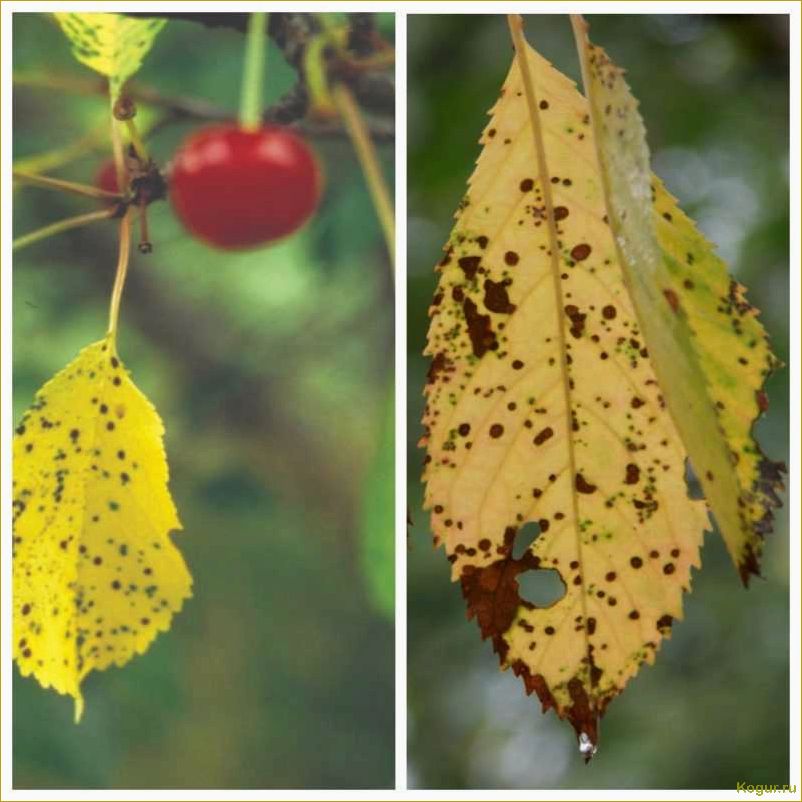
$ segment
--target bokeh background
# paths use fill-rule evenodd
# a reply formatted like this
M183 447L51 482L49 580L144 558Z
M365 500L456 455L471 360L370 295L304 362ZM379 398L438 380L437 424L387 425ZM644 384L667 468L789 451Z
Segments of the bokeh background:
M241 254L216 253L185 235L166 202L150 207L152 255L134 257L122 306L119 349L136 382L164 418L172 490L185 530L174 537L194 576L195 596L145 654L121 669L90 675L84 686L86 712L80 726L72 724L73 703L14 673L13 714L15 788L380 788L393 784L394 724L392 449L393 284L383 240L359 167L346 137L313 139L328 181L320 212L303 231L270 248ZM116 259L117 225L104 222L36 244L16 253L13 266L14 416L18 418L43 382L104 333ZM109 153L107 99L48 87L51 80L96 79L72 58L65 38L46 14L14 14L14 156L16 164L87 183ZM237 113L244 38L238 31L171 20L160 35L135 82L162 95L206 101ZM20 186L13 196L15 235L93 208L92 201ZM183 136L199 124L159 124L148 145L159 164L167 164ZM272 103L294 83L295 74L270 43L265 102ZM160 110L141 103L138 120L146 128L160 122ZM392 141L379 145L385 174L392 178ZM394 17L381 14L378 28L392 42Z
M467 622L459 585L451 585L445 553L433 550L419 480L423 453L417 449L426 363L422 357L437 260L479 149L477 141L512 59L507 22L502 16L410 16L408 20L408 184L409 501L412 519L409 560L409 785L430 788L734 788L737 781L783 784L789 781L789 583L787 510L780 510L765 552L764 577L744 591L718 536L708 534L692 593L685 601L686 618L662 647L655 667L645 668L609 709L602 723L600 751L588 767L582 764L572 729L524 695L522 683L509 672L501 673L489 643L481 643L476 622ZM788 114L788 20L785 16L591 15L591 35L627 73L647 126L654 168L749 289L779 357L788 362L789 317ZM574 80L582 84L569 21L564 15L527 16L526 32L532 45ZM757 434L771 458L788 460L788 372L784 369L768 382L771 410L757 425Z

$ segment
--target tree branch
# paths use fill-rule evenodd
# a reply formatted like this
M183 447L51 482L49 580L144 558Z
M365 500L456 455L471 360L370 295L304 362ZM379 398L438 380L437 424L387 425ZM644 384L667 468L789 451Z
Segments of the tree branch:
M165 96L150 87L138 84L130 84L125 91L133 100L167 111L168 116L159 127L170 122L185 120L216 122L230 121L236 118L235 112L201 99L177 96ZM264 109L263 115L264 122L286 125L308 137L335 138L347 137L347 132L341 125L328 122L303 119L307 110L306 91L299 83L274 104ZM87 95L107 95L107 86L103 80L63 76L22 73L14 76L14 83L19 86L63 91ZM376 143L391 143L394 139L395 133L393 121L372 120L369 125L370 134Z
M274 13L270 15L268 34L282 53L285 59L299 74L299 85L291 91L297 94L303 92L303 58L310 39L321 31L315 15L306 13ZM376 114L390 114L394 113L395 97L394 75L385 70L343 71L334 66L337 77L347 83L361 106ZM351 26L349 48L356 57L363 59L390 47L375 30L375 13L354 13L349 15ZM193 22L214 28L223 27L233 29L244 34L247 29L248 13L212 13L208 14L129 12L129 16L165 18Z

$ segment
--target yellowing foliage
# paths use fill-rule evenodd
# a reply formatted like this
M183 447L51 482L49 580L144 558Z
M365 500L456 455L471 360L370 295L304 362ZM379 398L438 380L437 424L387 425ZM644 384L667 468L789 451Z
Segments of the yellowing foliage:
M673 620L682 616L682 593L688 590L708 519L706 502L689 498L684 475L688 450L662 378L682 375L682 365L657 367L665 352L652 353L653 320L671 322L676 281L686 282L684 271L638 295L632 292L630 271L637 270L636 257L622 263L608 206L608 175L600 172L592 110L574 85L526 44L516 22L512 22L517 54L481 139L483 147L442 260L426 351L432 358L426 391L426 507L432 510L434 541L444 545L472 617L476 617L484 638L491 638L503 668L512 668L544 705L572 723L587 758L596 750L599 717L644 662L651 663ZM653 201L647 180L641 224L651 226L654 216L675 215L678 230L659 225L658 239L669 253L689 251L699 259L701 293L682 313L698 315L697 344L708 338L710 324L720 339L699 349L718 352L736 382L739 350L742 342L725 328L736 318L757 337L753 313L727 314L726 326L716 318L723 267L658 183ZM549 606L537 606L520 596L519 577L527 571L558 571L565 594ZM756 411L743 401L760 374L750 368L732 412L743 432ZM533 521L540 534L521 557L513 553L518 530ZM733 399L731 387L705 362L694 369L708 374L717 399ZM716 426L712 434L734 450L743 446L735 433ZM672 358L695 364L700 357L687 348ZM682 384L670 392L681 397Z
M732 558L746 585L750 575L758 573L763 534L771 530L772 509L780 504L775 491L781 487L780 466L766 459L750 432L755 420L768 406L762 387L767 376L778 366L754 307L745 299L745 288L728 275L725 265L657 178L650 173L645 131L633 97L620 70L599 47L590 43L582 18L575 18L574 27L590 104L602 179L606 188L611 226L617 237L625 281L639 315L667 401Z
M77 721L83 709L81 682L93 670L127 663L133 656L144 652L159 631L168 630L172 617L191 594L191 579L183 558L169 537L169 531L181 528L168 487L168 469L162 442L163 425L155 409L130 379L117 354L112 336L84 348L75 360L43 386L16 430L13 447L13 605L14 657L23 675L33 674L41 685L75 697Z

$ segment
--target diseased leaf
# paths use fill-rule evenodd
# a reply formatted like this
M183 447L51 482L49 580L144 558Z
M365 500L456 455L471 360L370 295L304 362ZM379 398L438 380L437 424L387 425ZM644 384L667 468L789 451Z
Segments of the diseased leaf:
M681 433L690 458L729 551L745 585L758 572L763 536L772 529L772 510L779 505L782 465L767 460L750 432L755 421L768 406L762 385L778 364L755 310L744 297L745 288L727 274L726 266L656 177L651 174L644 126L623 73L600 48L590 43L585 22L575 17L574 26L594 131L602 180L607 193L610 223L617 239L624 278L638 314L666 400Z
M153 406L131 381L116 352L112 336L84 348L75 360L43 386L17 428L13 445L13 606L14 656L24 677L32 673L41 685L75 697L77 721L84 707L80 684L92 670L124 665L136 654L144 653L159 631L167 631L173 616L191 594L191 578L181 555L169 537L169 531L181 528L168 487L168 469L162 441L163 425Z
M470 616L477 619L483 638L491 638L503 668L511 668L549 709L571 722L587 759L596 751L599 717L644 662L651 664L674 619L682 617L682 593L690 589L691 567L700 567L699 550L708 520L706 503L689 497L685 479L687 449L666 401L641 308L630 295L627 270L637 269L633 260L622 265L610 223L589 105L570 82L525 43L517 23L511 23L517 54L481 139L483 147L441 263L426 352L431 358L422 444L427 445L425 506L431 509L435 543L445 545L454 580L460 580ZM657 182L654 214L647 181L646 218L671 214L676 226L657 224L667 253L692 253L697 261L701 324L696 327L698 341L716 335L701 369L733 417L726 425L729 449L741 449L747 408L743 386L733 395L729 384L744 382L754 398L756 373L735 361L726 374L718 366L732 354L742 354L742 338L719 324L734 321L757 337L753 312L716 312L716 304L741 304L741 289L732 300L723 266ZM557 571L565 592L548 606L522 598L521 576L532 571L539 577ZM652 294L661 312L676 317L664 289L684 299L686 275L678 269L669 284L660 284ZM519 556L521 534L536 525L539 535ZM673 356L684 363L693 358L690 348Z
M109 79L112 101L116 100L125 81L138 71L144 58L150 50L157 35L166 24L166 20L155 18L138 18L112 13L93 13L56 12L54 15L61 28L72 44L73 55L79 61Z

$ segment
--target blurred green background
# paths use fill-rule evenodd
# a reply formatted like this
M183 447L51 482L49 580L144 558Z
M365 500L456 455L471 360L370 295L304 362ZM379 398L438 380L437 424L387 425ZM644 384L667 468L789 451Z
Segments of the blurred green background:
M119 349L135 380L165 421L172 490L185 530L174 537L194 575L195 596L146 653L123 668L90 675L84 686L87 710L79 727L72 723L72 702L14 674L13 717L14 752L13 783L16 788L384 788L393 784L394 727L392 455L393 309L392 279L381 233L350 143L344 136L314 140L328 182L320 211L304 230L271 248L240 254L217 253L188 238L165 202L150 207L152 255L134 257L122 306ZM15 254L13 278L14 416L18 418L42 383L106 330L108 301L116 262L117 225L104 222L36 244ZM134 81L165 95L202 99L237 112L244 38L234 30L170 21ZM66 146L96 130L99 147L88 147L53 175L88 183L109 152L107 99L16 84L14 94L14 159L20 160ZM72 59L65 38L46 14L15 13L13 20L15 77L89 78L95 75ZM93 207L91 201L23 186L14 192L14 236ZM167 164L183 136L199 124L165 124L148 143L158 163ZM270 43L266 102L273 102L294 83L295 75ZM392 177L393 147L387 142L379 146L385 174ZM378 27L392 41L394 17L382 14ZM139 123L157 122L158 112L140 104Z
M511 62L511 48L506 20L500 16L409 16L408 21L408 192L409 502L413 521L409 559L409 784L411 788L734 788L737 781L783 784L789 781L789 585L787 509L778 512L775 531L767 543L761 579L744 591L718 536L707 535L702 556L705 569L695 575L693 593L685 599L686 618L662 646L656 666L645 669L610 707L602 723L600 751L588 767L582 763L571 726L540 710L511 672L501 673L489 643L481 643L476 622L467 622L459 585L451 585L444 552L432 550L427 517L421 510L421 394L428 363L422 357L435 278L433 270L479 150L477 140ZM783 16L591 16L591 37L624 68L646 122L654 168L749 289L779 357L788 362L789 317L788 106L788 19ZM532 45L574 80L581 83L569 20L563 15L527 16L526 32ZM788 461L788 370L769 380L770 411L756 428L768 456Z

